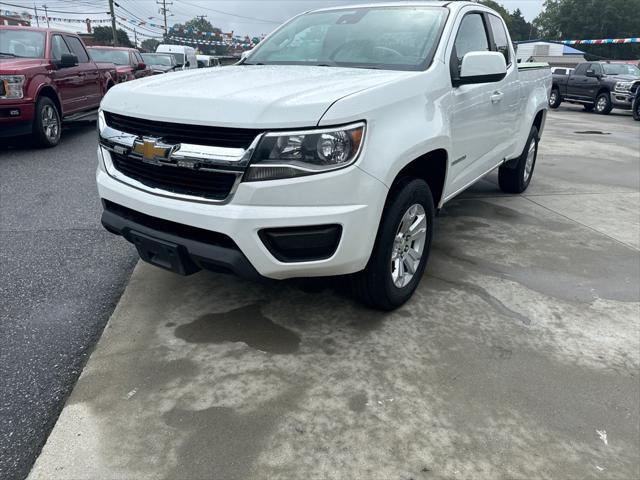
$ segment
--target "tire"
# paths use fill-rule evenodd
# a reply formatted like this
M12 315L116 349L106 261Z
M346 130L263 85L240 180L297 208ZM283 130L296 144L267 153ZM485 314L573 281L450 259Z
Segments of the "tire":
M608 115L612 111L613 107L609 93L605 92L598 95L596 99L595 108L596 113L603 115Z
M431 192L428 185L424 180L407 177L396 182L391 192L385 208L372 254L365 270L354 275L350 279L353 292L358 299L372 308L385 311L391 311L403 305L412 297L424 273L431 247L435 215L435 209ZM415 226L413 236L401 236L410 231L409 226ZM406 270L407 276L401 275Z
M54 147L59 143L61 134L62 126L60 114L54 102L49 97L40 97L36 103L35 114L35 118L33 124L33 131L32 136L37 145L44 148L49 148Z
M586 112L592 112L595 108L595 104L586 104L582 106Z
M504 192L518 194L523 193L528 187L532 179L537 159L539 139L537 127L533 126L522 154L517 160L514 169L512 165L502 165L499 169L499 177L498 175L500 189Z
M633 104L633 116L634 120L639 121L640 121L640 96L636 96L636 97Z
M562 102L562 98L558 89L557 88L553 88L550 94L549 100L549 104L550 108L555 109L559 107Z

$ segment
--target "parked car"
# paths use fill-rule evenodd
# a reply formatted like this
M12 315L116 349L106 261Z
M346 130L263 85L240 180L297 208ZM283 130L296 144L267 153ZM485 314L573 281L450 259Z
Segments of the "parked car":
M96 63L91 60L82 41L77 35L56 30L6 26L0 26L0 138L24 135L32 135L36 144L45 147L52 147L59 144L63 120L79 119L96 113L101 100L108 89L116 83L114 65Z
M586 62L577 65L574 71L567 75L553 74L553 82L549 102L550 108L558 108L562 102L582 104L587 111L595 111L600 114L609 114L613 108L630 110L632 105L633 95L630 90L636 81L640 80L640 69L633 65L598 62Z
M175 57L178 65L178 69L183 70L194 69L198 68L196 53L195 48L178 45L171 45L161 44L156 48L156 53L170 53Z
M197 60L198 68L205 68L216 67L220 66L220 62L217 58L207 55L196 55Z
M120 83L145 77L153 74L152 70L146 65L139 51L133 48L119 47L94 46L88 48L89 53L94 60L100 62L110 62L116 65L118 83Z
M357 295L369 305L386 311L400 306L410 298L423 276L431 246L437 210L497 167L500 189L517 194L527 189L533 175L551 88L551 76L548 64L517 65L506 25L496 12L478 3L442 2L423 5L409 4L330 8L300 15L271 34L238 65L206 71L199 75L183 72L114 89L104 99L99 121L99 164L96 181L104 207L102 222L106 229L134 243L145 262L186 275L204 269L231 271L248 278L285 278L347 275Z
M552 74L563 75L568 75L574 71L574 69L573 68L565 67L553 67L551 68L551 72Z
M174 56L170 54L146 53L141 53L142 57L146 65L152 70L153 74L160 74L175 71L178 67L176 60Z

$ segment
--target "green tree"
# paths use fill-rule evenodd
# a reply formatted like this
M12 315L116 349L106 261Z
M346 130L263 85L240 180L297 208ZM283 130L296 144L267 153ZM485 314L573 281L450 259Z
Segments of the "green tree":
M640 13L640 0L546 0L542 11L535 21L542 37L551 40L621 38L634 37L638 35ZM577 47L595 58L628 59L636 59L640 57L640 46L631 44L622 45L597 45L593 46L581 45Z
M521 11L517 8L512 14L501 4L493 0L481 0L478 2L496 11L504 19L513 41L520 41L530 39L536 32L532 24L526 21L522 15Z
M201 17L196 17L182 24L178 23L173 25L173 29L175 30L175 35L190 39L216 40L220 41L222 38L222 29L215 27L207 20ZM204 54L211 55L224 55L228 53L229 48L225 45L207 45L203 44L198 45L198 49ZM183 31L190 28L198 32L212 32L219 37L199 37L194 34L190 34L186 32L180 33L180 31Z
M155 52L157 48L160 43L158 40L151 38L142 41L141 46L142 49L148 52Z
M112 28L107 26L97 26L93 28L93 34L96 41L101 44L106 46L113 45L113 39ZM118 46L133 47L133 45L128 36L127 32L121 29L117 29L116 32L117 36Z

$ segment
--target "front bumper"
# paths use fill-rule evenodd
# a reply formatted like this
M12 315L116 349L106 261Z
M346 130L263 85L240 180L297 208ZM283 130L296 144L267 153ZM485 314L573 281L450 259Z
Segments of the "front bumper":
M0 102L0 138L26 135L32 133L35 105L32 103L12 103Z
M365 268L375 242L379 223L388 191L386 186L355 166L324 174L285 180L240 183L232 198L225 204L200 203L161 196L139 190L113 178L103 169L102 156L110 153L99 148L100 166L97 172L97 180L100 197L104 200L153 218L222 235L229 238L236 247L227 252L217 249L204 252L200 246L189 245L179 239L166 237L172 234L161 227L153 232L140 231L156 239L165 240L184 248L199 267L207 260L246 277L253 277L252 268L260 276L275 279L340 275L354 273ZM260 237L260 232L269 229L290 229L294 227L313 227L335 225L340 226L341 236L335 252L329 258L311 261L291 262L279 261ZM109 228L110 215L103 218L108 229L120 233L117 228ZM245 268L243 257L251 268Z
M616 108L621 109L631 109L634 97L632 93L621 92L617 92L613 91L610 95L612 105Z

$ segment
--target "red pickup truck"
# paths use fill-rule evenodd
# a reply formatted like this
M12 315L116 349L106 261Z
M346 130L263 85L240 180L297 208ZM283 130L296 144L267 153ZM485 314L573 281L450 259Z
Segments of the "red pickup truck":
M0 141L6 137L31 134L38 145L51 148L59 143L63 120L75 120L91 115L98 107L106 91L116 83L115 65L98 63L91 60L81 39L75 34L55 30L24 27L0 26Z

